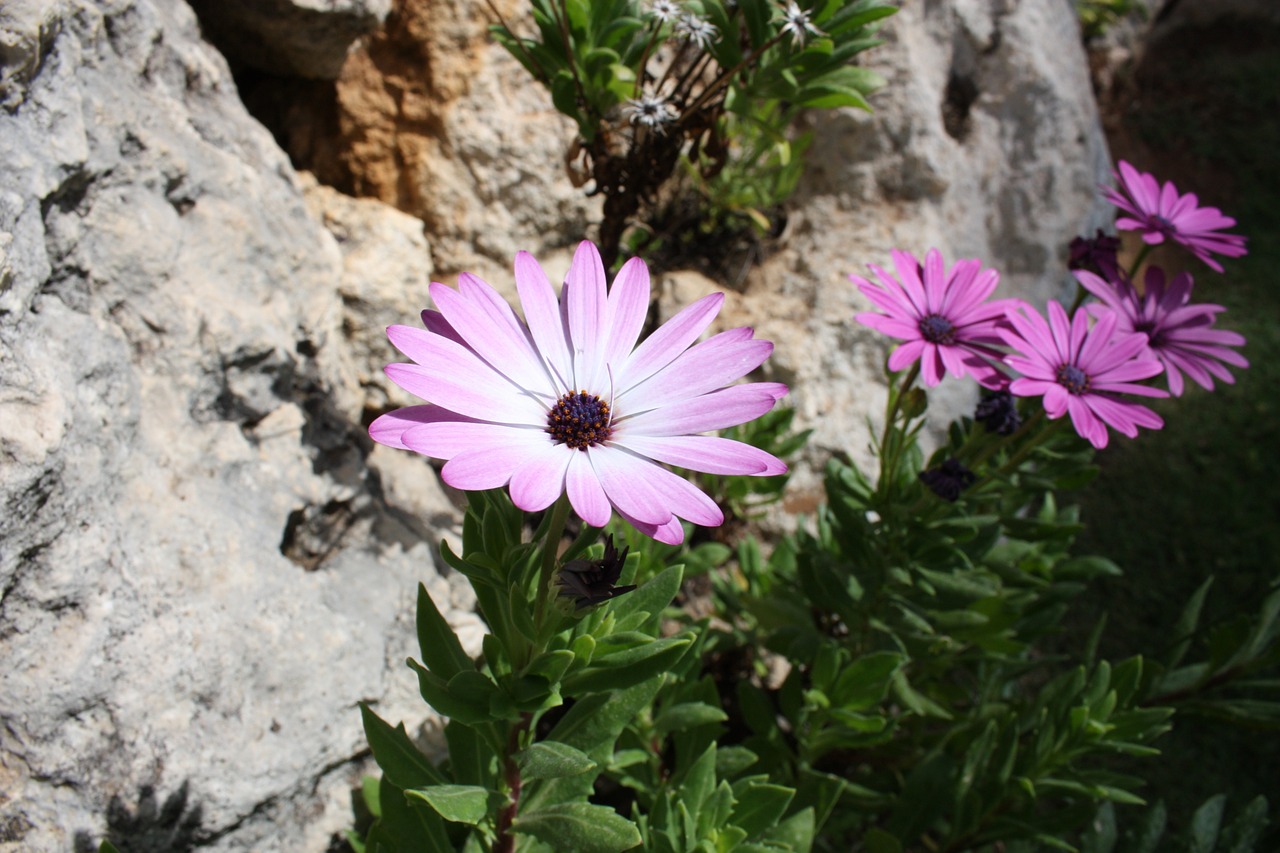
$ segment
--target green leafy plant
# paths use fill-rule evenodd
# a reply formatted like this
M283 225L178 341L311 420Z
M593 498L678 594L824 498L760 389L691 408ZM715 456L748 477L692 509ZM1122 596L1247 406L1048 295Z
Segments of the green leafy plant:
M875 45L875 23L897 11L887 0L810 0L777 4L769 0L654 2L643 6L635 0L530 0L537 36L519 36L493 7L495 36L550 93L555 108L574 120L578 131L571 150L571 177L606 197L599 241L608 267L615 261L627 227L683 164L699 194L714 211L708 218L740 218L768 231L767 211L788 195L798 179L804 142L791 140L786 132L800 109L849 106L867 109L866 95L882 83L876 74L851 64L859 53Z

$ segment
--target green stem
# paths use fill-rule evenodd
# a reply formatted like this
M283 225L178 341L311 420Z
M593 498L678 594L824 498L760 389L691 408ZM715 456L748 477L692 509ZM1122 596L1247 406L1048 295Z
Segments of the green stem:
M1127 277L1131 280L1135 277L1142 264L1155 247L1153 244L1144 243L1142 248L1127 272Z
M884 426L879 448L880 466L880 473L877 492L883 495L887 487L894 481L901 451L901 441L891 441L896 433L895 426L903 397L910 391L920 371L918 360L911 367L902 383L896 388L891 384L889 389Z
M549 598L553 595L550 589L555 570L559 547L567 522L570 506L567 494L562 494L550 510L550 522L543 545L542 563L539 575L537 596L535 608L535 627L537 636L541 636ZM534 649L534 657L543 650Z

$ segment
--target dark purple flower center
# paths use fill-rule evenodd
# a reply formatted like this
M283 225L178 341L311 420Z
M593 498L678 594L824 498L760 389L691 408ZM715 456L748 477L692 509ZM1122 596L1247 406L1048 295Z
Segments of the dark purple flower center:
M921 335L930 343L946 345L954 344L956 339L955 327L948 319L936 314L931 314L920 319L918 325Z
M1089 376L1077 366L1070 364L1064 364L1057 369L1056 376L1057 381L1071 393L1079 396L1088 393L1090 386Z
M590 395L585 391L571 392L561 397L548 413L547 430L555 443L568 445L572 449L584 451L607 440L612 435L610 406L598 396Z

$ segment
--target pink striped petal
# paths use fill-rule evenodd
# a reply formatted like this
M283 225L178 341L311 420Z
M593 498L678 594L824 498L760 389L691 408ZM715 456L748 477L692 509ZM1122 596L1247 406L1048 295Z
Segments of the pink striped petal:
M662 463L700 472L723 475L745 475L770 476L785 473L788 467L774 456L745 443L719 437L698 435L680 436L650 436L626 434L614 442L619 446Z
M665 497L654 485L654 478L649 477L652 471L661 470L654 464L624 450L606 446L595 446L588 451L589 458L607 497L611 504L628 515L649 524L662 525L671 519L672 512Z
M637 257L627 261L619 271L610 289L607 302L605 320L606 336L604 361L610 365L621 365L632 352L647 317L651 292L649 271L644 262Z
M593 466L590 459L593 449L585 452L572 452L565 478L566 490L572 507L579 517L588 525L599 528L607 525L612 513L612 508Z
M549 365L556 381L562 384L557 390L563 393L573 389L572 362L566 339L566 333L561 317L559 303L546 275L536 260L528 252L519 252L515 260L515 280L524 315L537 349Z
M700 299L683 309L661 326L635 349L614 376L617 392L622 393L646 379L670 363L698 338L715 317L724 301L724 294L714 293Z
M524 511L537 512L547 508L564 493L566 471L573 456L580 452L549 442L530 455L512 474L509 485L512 502Z
M603 375L602 365L604 348L602 336L604 329L607 292L606 278L602 260L596 247L587 240L578 245L565 280L562 301L567 313L570 346L573 357L575 389L596 388Z
M648 435L653 436L693 434L726 428L740 424L758 417L773 408L778 398L770 389L760 387L769 383L753 383L733 386L667 407L658 408L614 423L620 435Z

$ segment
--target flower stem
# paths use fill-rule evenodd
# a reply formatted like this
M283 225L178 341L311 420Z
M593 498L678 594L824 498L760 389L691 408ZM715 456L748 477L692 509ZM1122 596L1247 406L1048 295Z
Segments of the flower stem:
M570 508L567 494L562 494L553 505L550 511L550 522L543 545L542 562L539 574L537 598L535 608L535 626L537 637L541 635L549 599L552 594L550 590L560 543L564 533ZM540 653L541 649L534 649L534 655Z
M895 426L903 398L912 388L920 370L919 362L915 362L898 388L890 386L886 409L885 421L879 449L880 465L880 477L877 491L883 495L886 488L896 477L896 471L901 453L901 440L893 441L896 431Z
M1154 248L1153 244L1144 243L1142 248L1127 272L1127 277L1131 280L1136 276L1141 266Z

